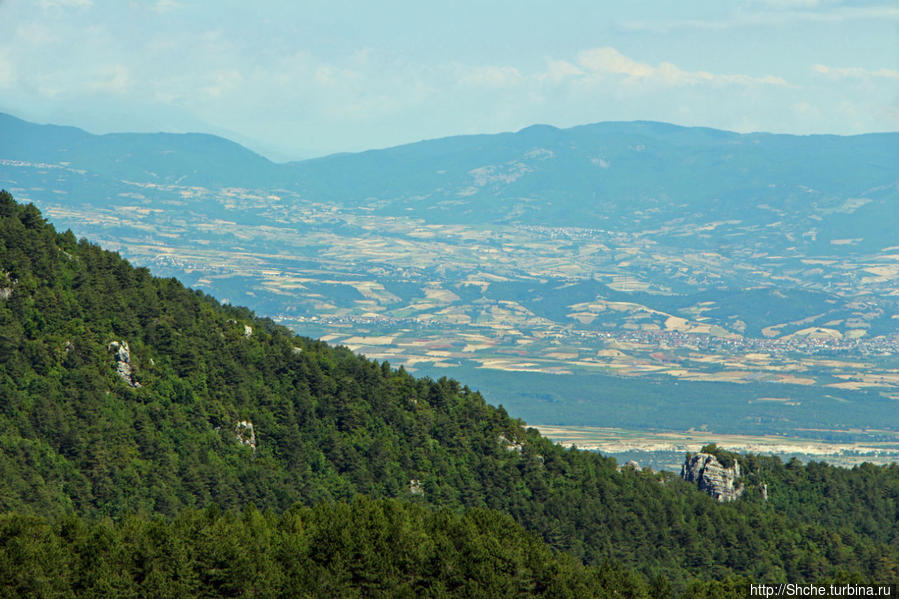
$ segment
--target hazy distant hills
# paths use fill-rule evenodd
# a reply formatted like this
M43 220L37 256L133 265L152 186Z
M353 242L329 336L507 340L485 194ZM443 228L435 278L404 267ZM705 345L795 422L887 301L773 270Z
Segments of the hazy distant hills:
M34 124L0 114L0 158L64 164L109 179L186 185L284 188L312 200L373 209L377 214L415 216L442 223L495 223L612 228L634 231L676 223L738 220L745 225L767 226L778 222L802 236L801 242L827 245L833 240L864 237L851 245L838 248L876 250L896 244L899 133L850 136L747 134L650 122L609 122L564 129L538 124L515 133L451 137L388 148L277 165L231 141L205 134L89 134L76 128Z
M511 222L560 226L603 227L613 226L635 230L671 219L699 216L709 219L739 219L754 223L769 223L780 209L798 215L822 214L821 227L848 234L854 225L868 226L897 215L896 195L899 134L877 134L848 137L756 134L745 135L703 128L685 128L658 122L600 123L563 130L547 126L533 126L515 133L447 138L376 151L323 158L291 165L299 176L295 186L303 192L345 203L374 206L386 214L411 212L446 222ZM848 198L866 198L872 200L846 223L842 207ZM884 241L888 231L883 227L877 236Z
M188 185L257 185L271 180L278 173L278 167L263 157L235 143L220 137L205 134L121 133L94 135L74 127L34 124L0 113L0 158L40 163L64 164L110 180L151 181L158 183L180 183Z

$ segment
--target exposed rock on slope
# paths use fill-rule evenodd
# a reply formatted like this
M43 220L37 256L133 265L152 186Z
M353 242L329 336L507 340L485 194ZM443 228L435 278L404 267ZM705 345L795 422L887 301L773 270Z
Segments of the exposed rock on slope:
M735 462L731 467L725 468L714 455L706 453L698 453L692 456L688 455L682 467L681 476L684 480L697 484L699 488L720 502L732 501L740 497L744 491L744 486L736 483L741 476L739 463Z
M250 446L253 450L255 452L257 448L257 442L253 423L248 421L240 421L236 423L235 430L237 440L244 445Z
M108 350L114 352L117 372L121 378L132 387L141 387L140 383L134 379L134 370L131 361L129 344L125 341L118 342L114 341L108 345Z
M12 295L16 281L10 278L10 274L0 270L0 299L9 299Z

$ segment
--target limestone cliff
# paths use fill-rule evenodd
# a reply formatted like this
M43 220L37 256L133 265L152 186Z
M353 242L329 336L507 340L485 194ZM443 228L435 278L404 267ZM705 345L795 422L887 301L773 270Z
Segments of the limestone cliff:
M682 467L681 476L684 480L697 484L699 488L720 502L732 501L740 497L744 491L743 483L737 483L741 475L739 463L735 462L731 467L724 467L714 455L706 453L699 453L692 455L688 455Z
M131 360L130 349L127 341L114 341L109 344L107 350L114 353L117 374L131 387L141 387L140 383L135 380L134 375L134 368Z

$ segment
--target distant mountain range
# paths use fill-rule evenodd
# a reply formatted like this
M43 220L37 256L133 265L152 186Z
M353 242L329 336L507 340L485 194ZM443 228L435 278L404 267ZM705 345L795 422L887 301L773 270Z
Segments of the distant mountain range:
M418 216L437 223L506 223L643 230L674 220L737 220L762 226L781 220L815 230L814 244L864 234L854 249L878 250L896 244L899 132L855 136L747 134L653 122L609 122L562 129L540 124L512 133L450 137L378 150L277 164L229 140L206 134L125 133L93 135L76 128L33 124L0 113L0 159L63 164L108 179L210 187L283 188L308 199L373 210L376 214ZM865 200L850 211L849 200Z

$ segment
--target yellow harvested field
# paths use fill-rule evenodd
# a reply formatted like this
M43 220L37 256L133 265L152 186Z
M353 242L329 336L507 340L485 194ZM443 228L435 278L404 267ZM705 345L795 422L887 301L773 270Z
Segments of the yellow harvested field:
M663 316L670 316L667 314L647 307L640 304L629 302L603 302L610 309L625 312L646 312L652 314L657 314Z
M395 336L391 335L392 336L372 336L368 337L358 336L351 337L343 341L343 344L348 345L371 345L375 346L382 345L389 345L394 342Z
M640 291L645 291L651 288L650 283L636 280L628 280L626 281L614 281L609 283L608 287L614 290L627 292Z
M867 387L874 386L873 384L860 381L856 381L850 382L835 383L824 385L827 387L849 390L856 390L861 389Z
M700 333L708 334L711 330L710 325L689 323L691 322L686 319L681 317L669 316L665 321L664 325L667 330L672 330L681 332Z
M472 318L459 307L449 307L437 312L441 319L449 323L456 324L469 324L472 322Z
M873 266L865 267L864 271L868 272L883 278L894 278L899 276L899 265L889 265L887 266Z
M606 307L605 303L599 302L583 302L567 306L575 312L596 313L604 311Z
M425 229L416 229L406 233L410 237L422 239L428 239L435 238L436 234L433 230Z
M575 312L565 315L569 318L576 320L582 324L590 324L596 318L596 314L589 312Z
M349 285L353 286L360 294L369 299L384 303L392 303L402 301L399 297L387 291L380 283L369 281L361 281L359 282L350 282Z
M543 357L552 358L560 360L574 360L578 358L579 354L575 352L548 352L543 354Z
M764 337L770 338L780 336L780 328L786 325L782 324L779 324L781 325L776 325L768 327L762 328L761 331Z
M816 383L816 379L805 377L801 377L790 375L777 375L777 381L783 383L795 384L802 385L813 385Z

